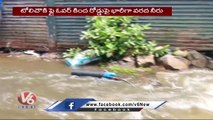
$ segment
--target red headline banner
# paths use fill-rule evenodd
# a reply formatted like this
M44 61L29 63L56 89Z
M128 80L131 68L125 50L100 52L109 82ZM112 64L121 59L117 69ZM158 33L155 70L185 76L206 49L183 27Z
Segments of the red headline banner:
M172 7L13 7L13 15L16 16L172 16Z

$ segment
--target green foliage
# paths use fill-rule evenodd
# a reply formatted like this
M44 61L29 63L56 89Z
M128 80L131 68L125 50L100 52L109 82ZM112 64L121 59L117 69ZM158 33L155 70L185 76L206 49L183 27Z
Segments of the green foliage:
M96 55L99 56L103 56L109 58L114 58L118 59L124 56L129 55L135 56L138 55L144 55L153 54L153 52L156 56L160 56L166 53L166 49L157 50L154 48L158 45L157 44L153 42L149 42L145 40L145 38L144 31L150 29L150 24L142 25L135 23L137 19L136 17L108 17L96 16L98 17L93 17L87 18L89 24L87 26L87 31L83 31L83 34L81 38L82 39L88 40L89 44L89 48L93 49Z
M176 56L180 56L184 57L188 56L189 52L186 50L183 51L183 50L176 49L172 54Z
M169 47L171 46L168 45L163 46L155 47L153 50L153 55L156 57L161 57L165 55L170 51Z
M63 57L66 58L73 58L77 55L76 54L82 51L80 48L71 48L66 51L68 52L63 53Z
M83 39L88 40L91 51L87 52L86 55L91 57L96 56L100 56L108 58L114 58L118 59L124 56L131 55L131 56L144 55L152 54L156 56L156 57L160 57L168 53L169 49L169 46L157 47L157 45L155 42L147 41L145 39L144 31L150 29L151 29L149 24L143 25L142 25L135 23L137 19L136 17L104 17L96 16L98 17L93 17L87 18L89 24L87 26L87 31L84 31L82 36L81 39ZM82 51L80 48L70 48L65 54L64 52L64 57L68 57L73 58L78 53Z
M138 75L138 71L136 69L129 67L123 67L116 65L112 65L114 66L110 66L109 65L108 70L114 72L121 74L130 74L136 76Z
M137 19L134 17L99 17L101 16L97 17L88 18L89 25L87 27L87 31L84 31L83 34L82 39L90 40L89 41L89 46L90 48L95 50L96 55L101 56L105 56L108 58L112 58L116 57L118 58L127 54L131 54L134 55L140 53L141 49L141 45L145 44L144 36L143 31L149 29L150 29L149 25L144 25L144 26L137 24L133 24L133 22Z

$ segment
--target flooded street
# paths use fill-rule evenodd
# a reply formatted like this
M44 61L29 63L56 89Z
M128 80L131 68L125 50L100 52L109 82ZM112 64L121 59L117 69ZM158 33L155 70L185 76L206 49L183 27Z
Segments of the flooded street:
M0 98L0 119L16 118L19 119L23 118L34 119L32 118L66 119L70 118L75 119L102 119L106 118L111 119L121 119L164 118L213 118L213 71L207 70L200 70L196 69L179 72L161 73L154 77L146 78L154 82L160 82L162 86L155 86L151 84L145 84L142 82L136 82L144 80L129 80L136 86L134 87L122 82L109 81L88 77L81 78L79 77L74 77L70 75L71 69L65 66L63 62L57 61L48 62L43 60L31 60L19 59L11 57L4 57L0 56ZM131 100L148 100L152 101L159 100L167 100L168 102L157 110L144 110L141 112L119 113L92 113L86 112L64 113L47 112L43 110L56 101L65 99L66 98L94 98L97 100L122 100L126 101ZM34 92L37 96L36 109L18 109L17 106L20 105L17 99L17 95L23 91L29 91ZM131 77L125 79L130 79Z

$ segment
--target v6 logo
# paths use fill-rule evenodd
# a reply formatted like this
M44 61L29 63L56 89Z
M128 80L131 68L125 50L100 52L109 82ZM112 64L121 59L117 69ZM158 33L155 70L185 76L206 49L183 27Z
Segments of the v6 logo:
M33 105L36 101L36 95L34 93L25 91L26 92L22 92L18 95L18 99L19 103L23 104L24 105Z

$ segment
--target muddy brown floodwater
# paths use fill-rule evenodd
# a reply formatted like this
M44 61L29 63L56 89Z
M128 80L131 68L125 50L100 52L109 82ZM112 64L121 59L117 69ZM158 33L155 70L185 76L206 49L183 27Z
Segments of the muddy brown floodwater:
M178 119L183 118L213 118L213 71L196 69L179 72L171 72L156 75L159 77L154 77L146 78L154 82L160 82L162 86L155 86L151 84L145 84L141 82L134 82L139 80L131 79L131 75L128 79L137 87L133 87L125 83L110 81L88 77L83 78L70 76L71 69L67 67L60 61L50 61L26 59L0 56L0 110L0 118L5 119L14 118L12 119L26 118L30 119L34 118L65 119L69 118L76 119L97 119L101 118L116 119L126 119L130 118L134 119L151 118L174 118ZM157 110L144 110L140 112L120 113L90 113L86 112L66 113L52 113L43 110L56 101L65 99L66 98L94 98L98 100L167 100L168 102ZM21 92L26 90L33 92L37 95L36 109L18 109L17 107L19 104L16 96Z

